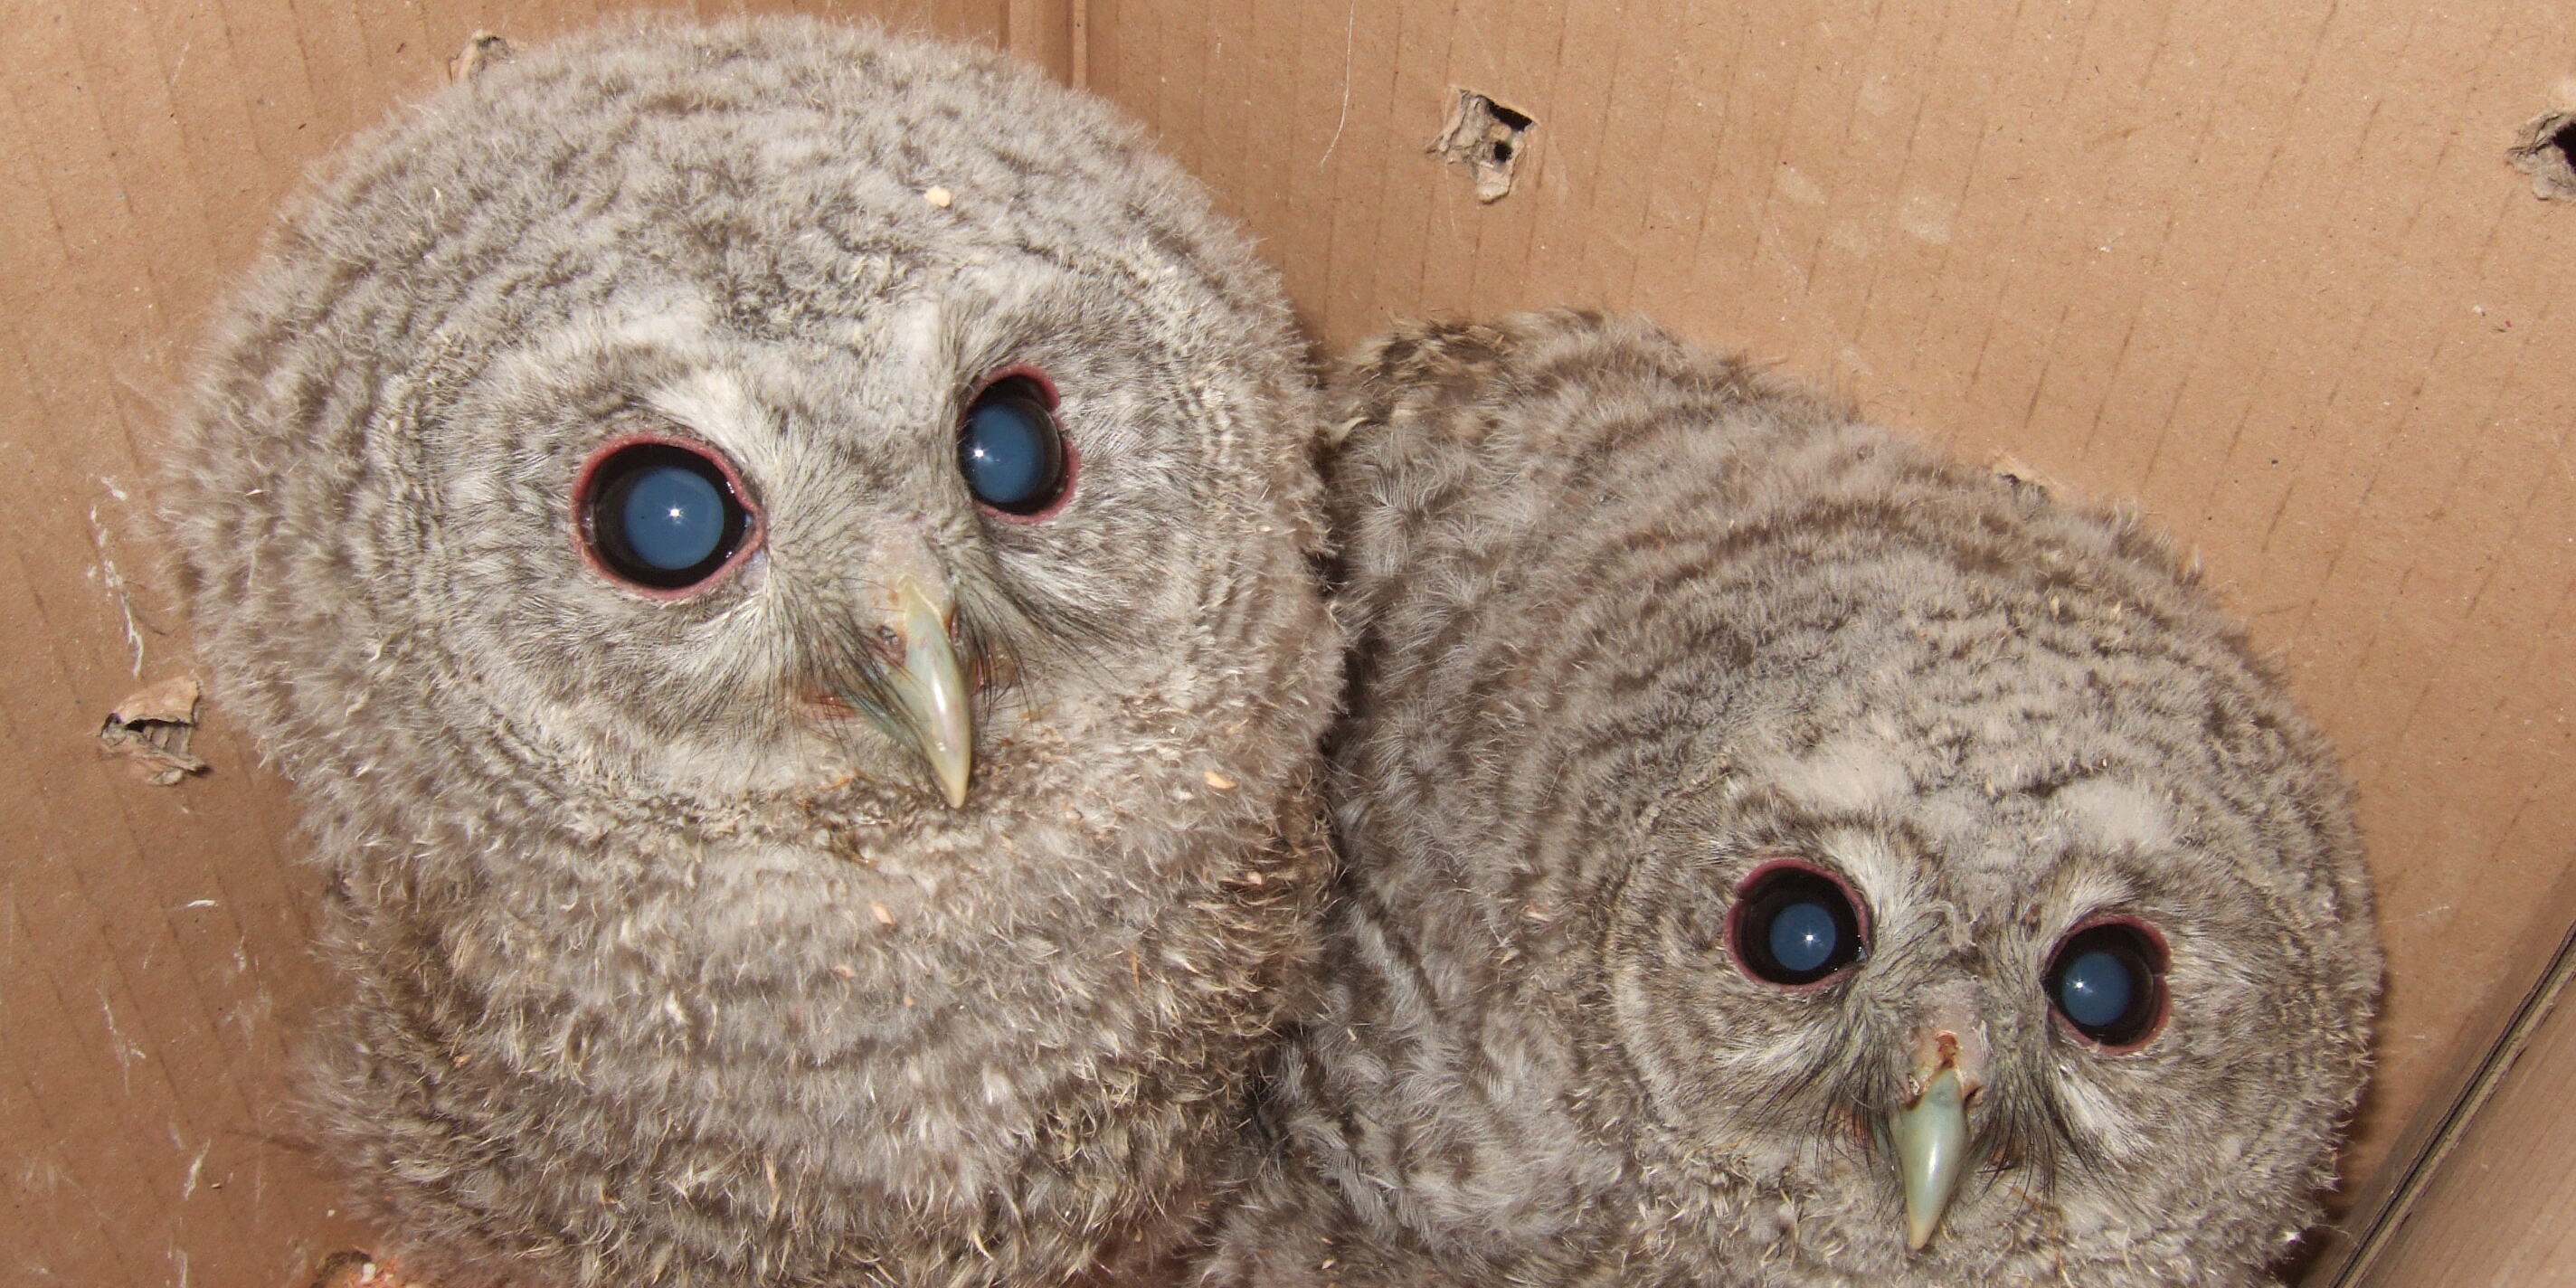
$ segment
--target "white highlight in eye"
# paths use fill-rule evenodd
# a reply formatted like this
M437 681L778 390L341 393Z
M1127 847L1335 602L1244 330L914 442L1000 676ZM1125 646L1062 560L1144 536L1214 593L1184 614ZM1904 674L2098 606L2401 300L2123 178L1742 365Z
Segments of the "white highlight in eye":
M2131 849L2150 852L2169 848L2177 831L2168 805L2158 797L2122 780L2090 777L2069 785L2056 793L2052 801L2082 838L2105 850Z
M1815 811L1839 813L1860 812L1893 805L1912 794L1913 784L1907 771L1879 740L1860 736L1848 736L1824 742L1802 757L1784 760L1767 767L1768 777L1796 802Z

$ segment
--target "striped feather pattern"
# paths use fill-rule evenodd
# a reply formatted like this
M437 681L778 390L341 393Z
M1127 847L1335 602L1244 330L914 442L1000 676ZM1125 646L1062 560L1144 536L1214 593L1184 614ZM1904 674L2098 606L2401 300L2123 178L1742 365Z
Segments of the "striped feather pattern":
M2379 964L2348 791L2331 753L2227 619L2153 534L1931 453L1737 361L1696 351L1643 322L1560 312L1485 324L1414 324L1370 344L1337 377L1340 444L1329 484L1342 606L1355 639L1349 713L1332 756L1336 824L1349 868L1328 919L1325 1002L1281 1060L1269 1111L1280 1154L1206 1271L1208 1284L2110 1285L2250 1283L2313 1215L2337 1130L2361 1084ZM1893 1168L1871 1125L1903 1099L1916 1035L1938 1015L1969 1016L1988 1056L1969 1122L1980 1161L1935 1241L1909 1254ZM1871 926L1871 955L1851 973L1800 991L1737 970L1725 941L1732 892L1756 865L1785 856L1817 864L1857 892ZM2141 1050L2104 1054L2052 1020L2039 979L2061 934L2106 914L2148 921L2171 943L2172 1018Z

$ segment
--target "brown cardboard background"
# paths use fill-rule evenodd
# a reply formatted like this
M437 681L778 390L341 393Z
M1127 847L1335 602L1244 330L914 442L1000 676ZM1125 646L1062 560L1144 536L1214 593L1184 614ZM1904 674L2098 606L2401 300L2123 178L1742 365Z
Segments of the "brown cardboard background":
M2548 1267L2569 1265L2563 1250L2576 1236L2576 1120L2564 1112L2568 1092L2576 1087L2576 1006L2568 984L2576 981L2576 925L2544 955L2547 966L2474 1070L2465 1070L2459 1095L2446 1116L2430 1105L2408 1132L2421 1149L2392 1157L2372 1186L2389 1192L2374 1223L2324 1258L2310 1282L2318 1288L2391 1288L2420 1283L2476 1288L2555 1282Z
M1335 351L1394 316L1571 302L1648 310L1707 341L1750 349L1977 458L2000 451L2089 496L2130 497L2193 549L2348 752L2374 850L2393 968L2379 1084L2352 1160L2366 1172L2522 990L2570 911L2544 895L2575 862L2576 460L2567 299L2576 279L2576 206L2541 203L2500 155L2576 61L2576 32L2547 0L2136 0L1462 4L1455 0L896 0L872 7L902 24L1005 43L1125 104L1263 238L1312 329ZM139 509L188 338L307 163L404 96L432 86L476 27L527 40L623 5L373 0L9 0L0 22L0 469L22 491L0 585L0 1086L2 1277L73 1282L279 1283L332 1238L327 1196L263 1115L314 976L301 950L314 884L292 856L282 793L214 710L200 744L215 774L175 789L148 789L93 750L99 717L138 681L127 603L147 680L186 666L184 621L165 599ZM1480 90L1536 118L1511 195L1488 207L1424 150L1456 85Z

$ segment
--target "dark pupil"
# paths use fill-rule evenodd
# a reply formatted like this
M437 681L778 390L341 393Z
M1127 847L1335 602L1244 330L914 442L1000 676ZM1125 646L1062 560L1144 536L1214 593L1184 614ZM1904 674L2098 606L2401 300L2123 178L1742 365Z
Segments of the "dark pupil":
M1773 917L1768 934L1768 945L1773 959L1792 971L1813 971L1831 959L1840 948L1841 934L1828 908L1817 902L1802 900L1783 906Z
M2112 1046L2126 1045L2142 1037L2154 1022L2159 1008L2160 982L2150 946L2135 928L2115 923L2092 928L2073 937L2059 951L2045 985L2053 1005L2081 1033L2093 1041Z
M723 566L741 540L748 516L723 473L701 454L671 444L646 444L622 450L598 466L586 520L595 551L611 572L637 584L666 589L683 588L705 579Z
M1750 973L1763 980L1786 985L1807 984L1839 971L1862 957L1858 915L1840 886L1819 874L1794 869L1767 877L1745 894L1736 923L1735 949Z
M1033 514L1052 504L1061 493L1064 460L1063 445L1054 417L1037 395L1018 381L1003 381L980 397L967 413L960 444L960 464L970 490L979 502L1009 513Z

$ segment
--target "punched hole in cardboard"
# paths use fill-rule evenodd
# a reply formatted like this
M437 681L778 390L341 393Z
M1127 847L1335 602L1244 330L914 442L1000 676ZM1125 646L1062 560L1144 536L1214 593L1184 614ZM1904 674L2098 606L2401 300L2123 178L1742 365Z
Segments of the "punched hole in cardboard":
M1533 118L1474 90L1454 89L1444 128L1425 150L1467 170L1479 202L1496 202L1511 191L1518 162L1527 154L1527 134L1536 126Z
M108 752L130 760L149 783L162 786L173 785L190 776L206 774L209 764L188 750L197 722L200 689L194 677L181 674L130 694L109 712L97 736Z
M2508 160L2514 167L2530 176L2535 194L2545 200L2576 201L2576 109L2564 109L2545 114L2525 123L2519 143L2508 153Z

